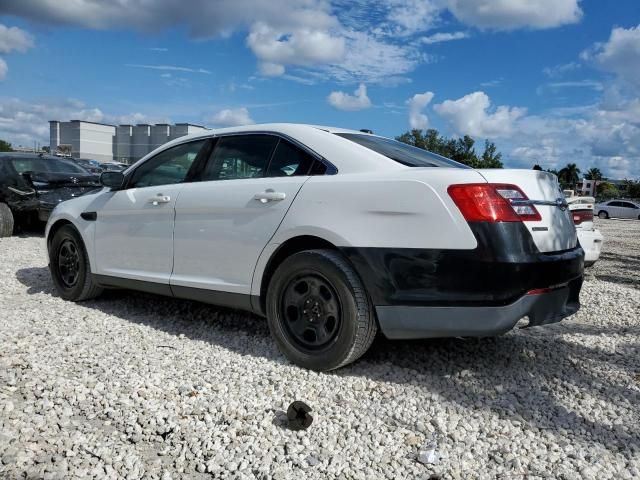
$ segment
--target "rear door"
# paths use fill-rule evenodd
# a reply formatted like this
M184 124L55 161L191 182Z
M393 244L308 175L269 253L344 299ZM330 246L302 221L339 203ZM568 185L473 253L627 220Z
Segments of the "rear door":
M173 265L173 238L175 206L178 195L188 181L197 156L208 140L200 140L181 144L163 151L137 167L129 179L126 189L104 193L106 199L103 207L97 212L95 241L96 273L111 276L164 284L168 285Z
M170 285L249 295L255 265L261 252L275 232L304 182L315 160L310 153L274 135L260 134L221 136L206 164L199 182L188 185L181 193L176 205L176 216L174 248L175 263Z
M518 186L534 204L541 217L540 221L525 221L524 223L531 234L540 252L551 252L571 249L577 246L577 233L563 194L555 175L546 172L533 170L497 169L483 169L478 170L489 183L512 184Z

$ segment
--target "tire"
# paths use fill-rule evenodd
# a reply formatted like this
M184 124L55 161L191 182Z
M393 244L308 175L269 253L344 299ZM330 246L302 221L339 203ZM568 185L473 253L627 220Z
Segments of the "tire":
M363 285L358 276L342 255L332 250L308 250L293 255L285 259L275 272L268 287L266 306L269 329L282 353L294 363L304 368L319 371L327 371L339 368L356 360L366 352L375 338L377 326L373 307Z
M609 219L609 214L605 211L603 210L598 213L598 217L601 219Z
M8 237L12 236L14 228L14 219L13 214L8 205L4 203L0 203L0 237Z
M100 295L104 290L93 281L87 253L81 237L77 230L72 225L65 225L55 233L49 248L49 266L53 282L58 293L63 299L78 302L94 298ZM70 274L75 270L75 275Z

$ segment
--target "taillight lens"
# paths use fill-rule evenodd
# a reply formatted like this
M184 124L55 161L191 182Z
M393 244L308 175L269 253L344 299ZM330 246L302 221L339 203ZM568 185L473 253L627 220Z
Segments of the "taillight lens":
M529 199L518 186L512 185L483 183L485 184L467 184L451 185L448 189L449 194L467 221L502 222L541 221L541 216L533 205L518 205L516 202Z
M573 220L575 225L579 225L584 222L592 222L594 217L593 210L575 210L571 212Z

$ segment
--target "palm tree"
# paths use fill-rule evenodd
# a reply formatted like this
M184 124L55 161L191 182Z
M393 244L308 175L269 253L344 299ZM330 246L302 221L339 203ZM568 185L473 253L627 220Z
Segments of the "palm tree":
M558 172L558 177L561 184L565 187L574 187L578 183L579 179L580 170L575 163L569 163Z
M585 179L589 180L598 181L603 180L603 176L601 170L600 172L599 168L594 167L589 169L585 175Z

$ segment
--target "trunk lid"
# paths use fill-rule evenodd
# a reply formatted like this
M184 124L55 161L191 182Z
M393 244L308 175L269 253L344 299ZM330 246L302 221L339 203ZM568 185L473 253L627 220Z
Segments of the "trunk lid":
M518 186L533 204L542 219L538 221L527 221L523 222L531 234L536 245L541 252L554 252L576 248L577 242L577 233L563 194L555 175L544 171L513 169L481 169L477 171L491 184L510 184Z

